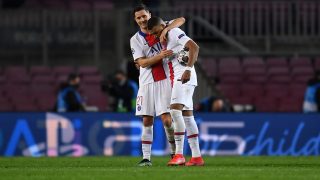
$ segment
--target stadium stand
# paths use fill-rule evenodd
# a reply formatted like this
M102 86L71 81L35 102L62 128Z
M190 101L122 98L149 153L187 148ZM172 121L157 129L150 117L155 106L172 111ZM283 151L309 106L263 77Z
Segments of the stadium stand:
M80 87L80 91L86 99L86 103L89 105L98 107L99 111L105 111L108 107L108 97L101 91L100 84L102 80L102 75L96 67L90 66L84 66L77 69L71 66L56 66L52 68L47 66L31 66L29 69L23 66L9 66L0 71L0 111L19 111L23 112L28 111L51 111L53 108L56 101L56 94L60 83L66 80L69 73L73 72L77 72L81 75L83 86Z
M201 66L206 71L209 78L214 79L218 78L221 81L217 87L233 104L254 104L259 112L301 112L303 99L307 83L314 75L314 73L317 68L316 64L320 60L317 58L301 57L297 58L275 57L264 58L262 57L245 57L241 58L237 57L231 57L213 58L209 57L201 60ZM216 67L218 63L218 69Z

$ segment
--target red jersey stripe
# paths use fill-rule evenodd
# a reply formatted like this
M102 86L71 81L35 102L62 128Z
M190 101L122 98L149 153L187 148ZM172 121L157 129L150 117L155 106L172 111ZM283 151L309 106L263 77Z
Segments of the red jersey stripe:
M156 64L151 67L152 68L151 72L152 71L153 78L155 82L166 79L166 76L162 61Z
M174 78L174 72L172 62L171 61L169 62L168 63L170 75L171 88L172 86L173 88Z

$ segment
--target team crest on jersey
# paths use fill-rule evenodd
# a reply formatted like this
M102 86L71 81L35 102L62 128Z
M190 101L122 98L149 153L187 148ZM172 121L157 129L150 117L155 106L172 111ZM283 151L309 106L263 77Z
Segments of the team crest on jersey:
M135 51L132 47L131 50L132 54L136 53L135 52Z
M139 104L137 107L138 112L139 111L141 111L141 106Z

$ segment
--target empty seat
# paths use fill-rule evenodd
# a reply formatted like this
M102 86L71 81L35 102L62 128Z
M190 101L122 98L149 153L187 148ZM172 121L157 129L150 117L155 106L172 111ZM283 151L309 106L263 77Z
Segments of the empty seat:
M288 86L284 84L267 84L265 88L266 94L266 96L277 98L283 98L287 97L289 93L288 93L289 91Z
M31 66L29 71L31 76L46 75L51 75L52 73L52 71L50 67L46 66Z
M240 92L240 87L238 85L232 84L220 84L217 88L222 94L229 98L232 97L239 96Z
M0 87L1 85L6 83L6 78L7 77L0 75Z
M263 84L267 82L268 81L268 77L264 75L250 75L252 76L249 76L246 78L246 82L249 83L259 84Z
M290 75L281 75L277 76L274 76L270 78L268 82L273 83L284 83L286 84L291 83L292 79Z
M99 10L110 10L114 8L114 6L112 2L110 1L99 0L95 0L93 3L93 8Z
M299 83L295 82L295 83L290 84L289 89L289 93L291 97L302 98L304 98L305 90L306 92L307 84L305 83Z
M6 67L4 74L6 77L8 81L17 80L21 80L23 81L27 79L25 78L29 79L29 75L26 68L21 66L8 66L10 67Z
M214 59L208 58L203 59L201 61L201 65L204 70L209 77L213 77L217 75L217 61Z
M232 104L244 104L242 105L249 104L253 104L253 98L249 97L236 97L232 99L231 100Z
M244 73L247 75L267 75L267 71L265 67L247 67L249 68L245 68Z
M302 110L302 108L303 100L298 98L283 98L285 99L281 99L279 104L278 111L281 112L301 112Z
M86 101L87 105L91 106L95 106L98 107L99 111L106 111L108 107L108 99L107 95L101 92L97 92L93 93L87 94L89 96L86 96Z
M286 67L288 66L288 62L287 62L286 58L282 57L277 57L279 58L274 57L272 58L267 58L266 61L266 65L269 67Z
M287 67L272 67L268 69L268 75L271 76L285 75L289 75L290 73L289 68Z
M78 68L78 74L83 75L98 75L99 73L99 69L98 71L97 67L93 66L82 66Z
M220 78L223 83L234 83L239 84L243 82L243 77L242 79L241 75L231 75L227 76L221 76Z
M15 111L24 112L34 112L39 111L39 110L36 104L29 102L17 102L19 103L15 103L14 106Z
M54 96L47 96L44 98L37 97L36 100L37 106L38 104L39 111L53 111L53 109L55 105L56 101L56 97Z
M13 105L9 102L1 102L0 105L0 112L13 112L14 110L14 109Z
M40 75L33 77L32 82L32 83L37 84L54 84L56 80L54 76L50 75Z
M311 75L298 75L300 76L295 76L294 79L295 82L298 83L305 83L306 84L309 80L313 78L313 76Z
M241 66L230 66L228 67L220 68L219 70L219 74L220 78L222 76L232 75L241 76L242 74L242 70Z
M58 76L64 75L68 76L70 73L74 73L75 71L74 67L70 66L55 66L57 67L53 67L53 72Z
M233 57L224 57L226 58L221 58L219 62L219 68L224 67L237 66L241 66L241 64L239 58Z
M292 70L292 75L306 75L313 76L314 74L314 69L311 67L297 66L296 68L295 66Z
M319 57L317 58L316 58L314 62L314 66L316 70L320 70L320 57Z
M256 105L257 112L277 112L278 108L278 100L276 98L270 97L263 97L255 99L255 107Z
M262 68L265 67L265 63L263 59L260 57L247 57L249 58L244 58L243 61L243 65L245 68L250 67L258 67Z
M264 89L262 85L256 84L243 84L241 87L241 96L244 97L255 97L260 98L258 97L263 97L265 93L264 94Z
M73 10L90 10L91 8L91 4L89 4L89 2L85 0L71 0L73 1L69 1L69 7Z
M99 84L101 83L103 79L101 75L87 75L82 77L82 82L87 84L90 83L88 84L93 83Z
M311 59L307 57L300 57L298 58L291 58L290 61L290 66L293 67L311 67L312 65Z
M29 85L23 84L8 84L4 86L5 90L7 95L12 96L22 95L27 96L30 94L30 89Z
M46 8L57 9L66 9L67 7L67 5L64 0L45 0L43 3Z

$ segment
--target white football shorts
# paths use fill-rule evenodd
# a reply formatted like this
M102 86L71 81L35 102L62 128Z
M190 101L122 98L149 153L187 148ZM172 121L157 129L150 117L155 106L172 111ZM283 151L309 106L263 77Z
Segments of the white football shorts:
M182 84L182 82L180 81L175 80L173 84L171 99L170 105L171 104L183 104L184 106L183 110L193 110L193 94L196 86L187 84Z
M136 115L139 116L147 115L148 116L158 116L164 113L169 113L170 111L170 105L171 91L172 89L171 84L169 79L164 79L166 80L163 80L147 84L139 88L137 96L136 105Z

